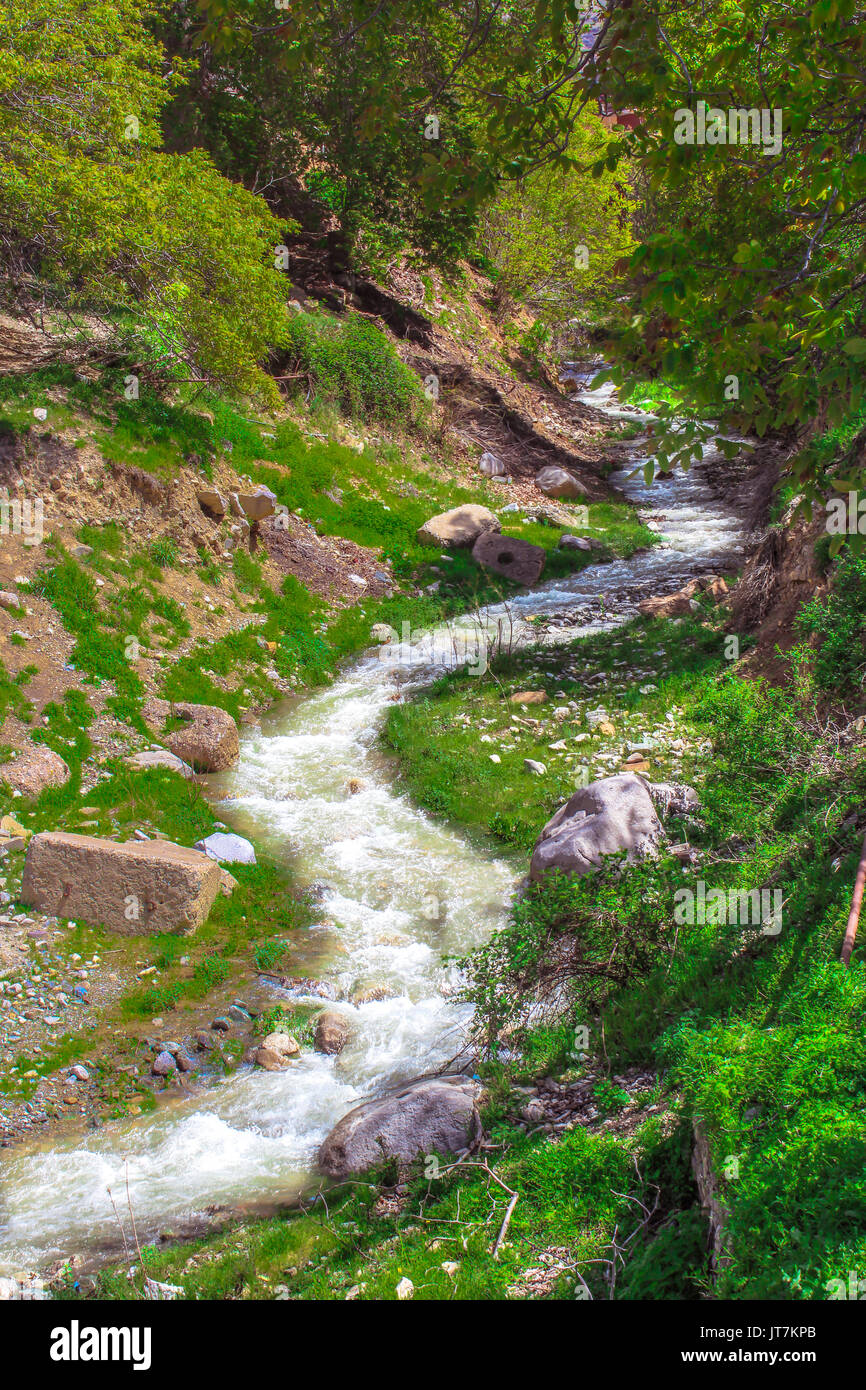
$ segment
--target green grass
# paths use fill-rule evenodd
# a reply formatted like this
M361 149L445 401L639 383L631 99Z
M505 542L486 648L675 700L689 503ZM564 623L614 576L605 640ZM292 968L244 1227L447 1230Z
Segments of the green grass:
M866 651L863 638L866 631L866 554L845 551L835 568L831 591L824 597L816 597L801 608L797 621L800 632L814 639L817 650L802 653L804 659L810 658L815 683L824 696L847 699L857 706L862 704L866 679Z
M540 652L532 649L494 659L489 673L479 678L462 671L446 676L415 699L390 710L385 732L386 744L399 755L402 782L421 805L441 816L488 833L519 851L530 849L542 825L574 790L582 767L590 777L619 769L620 758L607 766L601 759L623 753L625 741L637 741L650 729L658 738L666 732L667 714L680 705L692 688L725 665L721 633L690 619L676 625L642 620L626 629L583 640L564 650ZM618 683L615 702L608 691L588 692L584 677L595 670L616 676L616 662L649 672L645 677ZM695 754L685 753L678 758L661 748L653 756L653 773L660 781L676 764L690 774ZM604 702L614 721L615 735L592 734L584 715ZM511 703L510 695L529 689L546 692L546 704L522 708ZM547 772L539 777L523 769L525 758L544 764ZM572 703L577 707L560 720L552 712ZM640 694L640 683L657 684L657 690L649 695ZM552 752L549 745L565 740L566 751ZM666 645L663 660L655 654L661 641ZM490 759L495 752L502 760L496 765Z
M503 1025L510 1042L557 1074L570 1065L566 1040L575 1026L589 1029L588 1065L616 1072L632 1065L658 1072L675 1092L684 1122L699 1121L707 1135L728 1208L727 1257L714 1288L721 1298L826 1298L830 1281L866 1267L866 1049L862 1029L866 991L863 943L846 972L837 961L864 827L853 823L866 791L866 762L844 756L823 738L800 653L787 688L775 690L741 680L723 661L721 635L688 619L680 624L643 623L562 652L532 653L497 665L487 682L457 674L390 714L387 741L400 754L405 784L425 806L527 853L544 821L577 784L574 762L553 761L547 746L553 732L570 740L584 725L578 717L553 726L548 710L574 696L581 709L603 702L620 730L631 708L651 731L672 711L678 731L703 750L693 761L681 754L679 776L700 788L704 823L668 825L673 838L687 837L703 856L698 868L686 870L672 857L579 880L549 880L516 902L509 926L463 963L485 1037L495 1054ZM700 880L725 889L782 888L784 899L783 930L777 936L750 932L732 923L674 924L675 892ZM693 1277L694 1231L700 1224L684 1153L665 1181L681 1187L680 1207L668 1191L672 1223L650 1244L662 1243L665 1268ZM519 1020L540 974L565 951L571 997L560 1032L536 1038ZM637 663L662 649L653 691L581 692L580 677L590 664L615 675L614 659ZM540 720L541 730L522 728L499 766L488 755L505 740L509 692L520 687L548 690L549 704L517 712ZM654 753L650 776L659 781L672 773L671 757ZM522 773L525 755L549 763L544 778ZM844 628L823 610L827 642L838 641ZM478 743L487 729L497 737L492 746ZM846 584L838 602L856 604ZM593 764L593 776L620 770ZM611 1084L605 1100L615 1103L617 1087Z
M569 1267L551 1278L551 1297L571 1299L585 1296L574 1269L580 1270L593 1297L606 1299L605 1268L615 1230L620 1241L636 1234L641 1211L632 1198L646 1198L659 1174L670 1168L682 1137L665 1138L651 1121L628 1144L577 1127L554 1145L526 1137L502 1122L495 1127L498 1156L488 1160L504 1184L521 1193L498 1261L490 1256L510 1198L482 1169L469 1167L429 1178L416 1166L403 1212L395 1218L377 1214L378 1181L358 1182L332 1192L308 1210L235 1226L217 1235L169 1250L150 1246L142 1250L142 1264L150 1277L179 1284L192 1299L274 1299L344 1300L350 1292L360 1300L396 1300L399 1281L411 1279L416 1301L503 1300L528 1268L538 1268L540 1250L562 1249ZM637 1286L645 1298L696 1296L703 1231L682 1221L666 1226L660 1241L637 1240L622 1288L625 1297ZM96 1296L127 1301L141 1297L140 1284L120 1268L99 1275Z
M32 706L23 693L24 688L35 671L35 667L25 667L16 676L10 676L0 661L0 724L11 714L28 723L32 713Z

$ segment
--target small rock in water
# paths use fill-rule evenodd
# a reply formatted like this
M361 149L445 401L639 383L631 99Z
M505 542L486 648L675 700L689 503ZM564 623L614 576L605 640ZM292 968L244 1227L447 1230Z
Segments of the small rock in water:
M315 1050L326 1055L336 1055L342 1051L348 1039L350 1030L348 1020L341 1014L334 1011L326 1011L318 1017L314 1041Z
M373 1002L380 1002L395 997L393 989L385 984L356 990L351 997L351 1001L355 1006Z
M262 1048L272 1052L282 1059L287 1059L300 1054L300 1048L296 1039L290 1034L283 1032L274 1032L263 1038Z
M257 1066L266 1071L272 1072L282 1070L285 1064L285 1059L269 1048L262 1047L257 1050L254 1055L254 1060Z
M177 1069L177 1063L171 1053L167 1051L163 1051L158 1054L153 1063L152 1068L153 1075L166 1077L174 1073Z

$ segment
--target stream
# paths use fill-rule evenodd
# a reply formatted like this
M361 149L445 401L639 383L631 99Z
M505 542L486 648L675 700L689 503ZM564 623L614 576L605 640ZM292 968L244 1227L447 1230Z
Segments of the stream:
M273 1209L308 1187L318 1147L335 1122L360 1099L451 1062L462 1050L469 1020L467 1005L454 1001L457 973L442 957L464 952L487 937L504 919L513 888L526 866L502 857L500 851L433 820L396 790L378 739L391 702L479 648L479 631L523 642L534 630L527 620L541 614L560 628L544 640L570 639L627 621L640 598L677 588L693 575L731 565L746 543L741 522L719 501L697 471L644 483L638 439L630 466L610 476L662 536L662 544L628 559L590 567L420 639L416 638L358 657L330 687L275 707L256 729L243 733L239 763L209 784L221 818L240 834L249 834L290 867L300 884L316 885L318 923L306 932L287 972L328 980L352 1026L352 1038L340 1056L330 1057L309 1051L282 1073L243 1067L207 1089L135 1119L108 1123L83 1139L21 1146L0 1157L0 1274L41 1269L74 1254L92 1258L122 1248L109 1187L128 1231L127 1188L141 1241L168 1227L178 1232L200 1226L215 1206L243 1212ZM617 420L649 418L618 407L609 387L578 394ZM354 991L380 986L392 997L347 1004ZM322 998L298 995L300 1001L323 1005ZM273 1004L288 999L275 988Z

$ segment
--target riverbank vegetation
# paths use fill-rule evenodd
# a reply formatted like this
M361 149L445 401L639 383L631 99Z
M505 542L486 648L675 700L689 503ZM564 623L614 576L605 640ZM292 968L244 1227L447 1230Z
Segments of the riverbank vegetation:
M466 999L474 1005L486 1146L459 1164L388 1166L345 1188L309 1189L301 1208L243 1222L102 1271L91 1291L116 1299L143 1297L143 1275L180 1286L188 1298L394 1299L408 1279L417 1298L821 1299L866 1270L864 963L859 942L846 969L838 960L863 833L866 594L858 505L866 459L862 109L866 24L856 0L724 0L704 6L400 0L384 7L263 0L0 2L0 699L2 762L30 747L62 757L69 779L32 797L0 790L14 823L0 868L3 1041L0 1118L15 1140L66 1115L97 1124L152 1108L177 1085L151 1076L154 1030L191 1031L261 986L256 1027L283 1022L263 981L286 970L317 909L264 845L193 938L116 938L97 923L54 921L48 946L20 902L24 835L55 829L122 841L138 833L189 847L220 825L202 789L174 769L132 766L129 759L176 730L144 719L153 697L213 707L252 727L276 701L329 682L386 627L414 634L519 592L465 548L424 544L421 526L459 505L489 508L504 538L542 548L546 581L596 568L592 617L605 618L605 574L659 539L608 480L616 466L697 466L765 538L729 601L690 595L682 618L643 617L577 642L537 615L538 643L516 649L507 631L484 673L458 669L390 706L380 749L408 798L522 872L542 827L577 788L627 768L698 790L701 810L671 816L659 859L525 886L500 932L461 962ZM708 879L727 892L781 896L779 931L674 917L673 902ZM607 418L563 389L567 361L611 379L638 419ZM48 989L81 977L86 1002L70 1031L30 1032ZM246 1064L235 1036L215 1046L201 1085ZM44 532L32 546L8 521L25 500L45 507ZM854 525L830 534L826 499L853 499ZM88 1103L64 1096L70 1065L87 1061ZM265 490L272 515L251 524L237 496ZM534 481L550 465L572 474L563 499ZM54 1279L58 1297L82 1295L72 1265ZM299 1010L289 1022L308 1045L312 1018Z

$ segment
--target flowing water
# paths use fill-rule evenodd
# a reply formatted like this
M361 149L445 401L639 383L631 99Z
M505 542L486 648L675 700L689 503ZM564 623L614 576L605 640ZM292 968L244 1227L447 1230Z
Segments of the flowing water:
M360 1099L413 1076L443 1067L459 1055L468 1024L467 1007L453 999L456 969L442 959L482 941L502 921L520 866L499 857L495 849L436 823L395 791L377 739L391 701L478 646L478 630L507 633L507 641L524 641L531 615L554 616L567 638L624 621L640 597L676 588L692 574L721 567L744 546L741 528L697 474L672 476L647 487L641 473L625 469L609 480L643 508L664 542L652 550L554 582L421 641L416 638L358 659L333 686L272 711L259 730L245 735L237 767L211 785L223 819L241 833L251 833L287 864L301 883L317 885L321 921L306 934L292 970L330 982L352 1024L352 1040L338 1058L307 1052L285 1072L244 1068L200 1093L137 1119L107 1124L86 1139L14 1149L0 1161L0 1273L42 1268L60 1257L115 1249L119 1232L108 1188L125 1217L128 1190L141 1238L164 1227L194 1225L214 1205L253 1211L288 1200L308 1183L317 1148L336 1120ZM640 418L617 407L608 389L580 395L615 418ZM383 986L392 996L353 1005L344 1001L358 988Z

